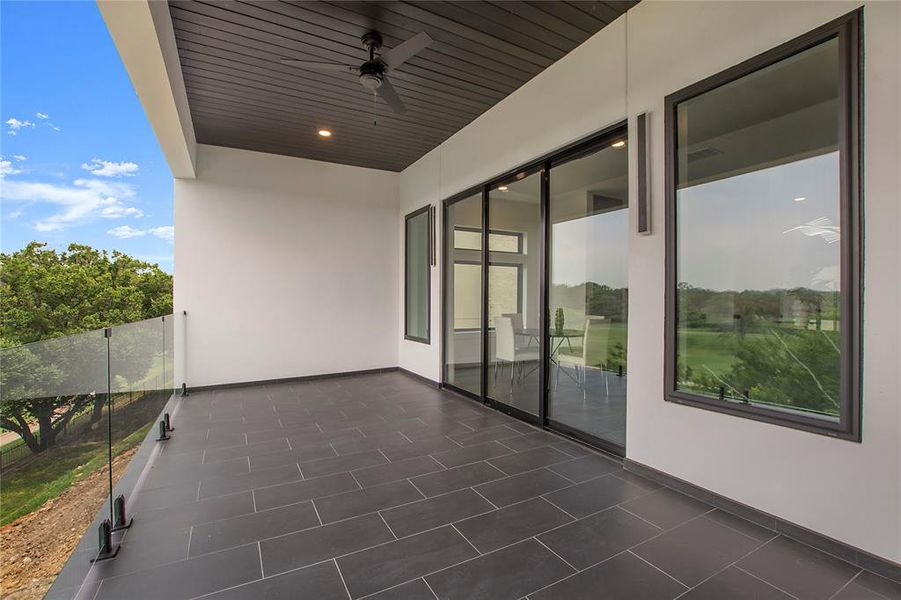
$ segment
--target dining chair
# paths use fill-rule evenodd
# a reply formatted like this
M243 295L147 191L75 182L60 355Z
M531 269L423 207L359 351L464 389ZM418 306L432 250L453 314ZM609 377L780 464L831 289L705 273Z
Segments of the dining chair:
M515 339L525 338L527 342L526 347L530 347L532 340L530 336L518 333L524 331L524 325L522 313L505 313L500 316L511 319L515 335Z
M523 376L523 366L524 362L538 361L540 357L538 351L516 347L516 338L513 319L508 316L495 317L495 367L494 378L497 382L498 369L501 362L509 363L511 367L511 389L515 381L516 370L519 366L520 381Z
M576 371L576 382L583 395L583 400L587 399L586 386L587 379L586 372L589 356L589 347L602 360L606 358L610 329L610 321L603 316L587 316L583 333L581 352L577 354L564 352L561 347L556 356L556 371L555 390L558 389L561 364L571 365ZM606 372L602 367L603 376L606 377Z

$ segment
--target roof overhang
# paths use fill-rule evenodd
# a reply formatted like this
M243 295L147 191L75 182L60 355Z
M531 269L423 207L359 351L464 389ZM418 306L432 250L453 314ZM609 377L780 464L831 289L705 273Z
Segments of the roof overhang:
M166 2L135 0L126 2L114 0L96 0L100 11L145 111L174 177L179 178L195 178L196 140L176 45L174 31Z

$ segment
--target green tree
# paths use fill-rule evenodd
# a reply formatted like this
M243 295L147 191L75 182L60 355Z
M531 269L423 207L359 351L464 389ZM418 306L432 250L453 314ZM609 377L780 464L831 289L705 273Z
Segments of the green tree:
M0 344L4 348L0 382L4 390L0 426L19 434L33 452L40 452L54 445L57 436L74 416L93 403L92 420L100 419L105 398L106 365L105 344L101 334L85 332L164 315L172 311L172 277L157 266L118 252L99 251L84 245L72 244L63 253L48 249L44 243L32 242L20 251L0 256ZM139 357L127 357L122 362L140 371L149 368L152 357L144 350ZM31 425L38 424L38 436L32 434ZM138 376L128 372L129 378Z

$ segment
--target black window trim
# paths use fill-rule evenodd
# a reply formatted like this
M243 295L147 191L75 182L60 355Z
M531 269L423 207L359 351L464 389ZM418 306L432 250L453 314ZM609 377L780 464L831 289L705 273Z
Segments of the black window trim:
M862 9L858 9L790 41L667 96L664 110L666 161L665 168L666 190L665 224L666 228L665 351L664 397L666 401L857 442L861 441L861 407L863 272L862 139L863 84ZM676 108L679 103L755 72L833 38L839 40L839 52L841 119L839 138L840 165L841 289L841 320L842 324L840 378L841 417L837 423L787 411L752 404L725 402L676 389L676 213Z
M431 345L431 272L432 268L431 251L434 236L433 231L434 226L432 214L432 204L427 205L405 215L404 226L404 340ZM428 230L426 263L427 267L426 337L413 336L408 333L409 329L407 306L408 298L409 266L407 258L408 242L408 225L410 220L428 212L427 226Z

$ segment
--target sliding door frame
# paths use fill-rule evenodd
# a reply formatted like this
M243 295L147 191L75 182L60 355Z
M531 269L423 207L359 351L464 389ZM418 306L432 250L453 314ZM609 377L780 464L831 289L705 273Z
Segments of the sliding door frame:
M553 167L587 156L606 147L615 139L628 139L628 120L622 120L585 137L458 193L442 201L442 268L440 298L442 344L440 348L441 374L441 386L488 405L495 409L527 422L552 430L565 436L620 456L625 456L625 448L606 440L549 418L550 359L548 355L550 316L548 312L549 298L550 252L548 246L550 239L550 172ZM489 195L491 188L540 172L539 308L540 318L539 352L541 357L539 365L539 411L536 415L487 397L487 378L489 359L488 330L489 234ZM480 302L481 312L481 340L480 393L476 395L447 382L446 358L447 328L446 294L448 290L448 253L453 251L453 239L448 240L448 208L457 202L477 195L481 195L481 268Z

